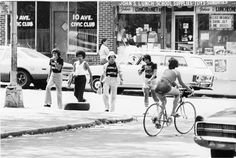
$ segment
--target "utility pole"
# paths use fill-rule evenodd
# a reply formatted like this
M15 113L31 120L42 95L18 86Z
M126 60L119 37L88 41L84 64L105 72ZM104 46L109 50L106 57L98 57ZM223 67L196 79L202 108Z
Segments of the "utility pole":
M10 85L6 87L6 91L5 106L3 107L13 107L15 108L24 107L23 102L23 100L22 87L17 84L17 1L12 1L11 4L11 26L11 64L10 81Z

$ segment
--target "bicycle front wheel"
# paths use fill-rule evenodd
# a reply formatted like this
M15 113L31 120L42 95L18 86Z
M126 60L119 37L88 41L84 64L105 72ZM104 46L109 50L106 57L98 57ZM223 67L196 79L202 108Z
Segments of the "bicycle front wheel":
M194 126L195 122L196 115L196 111L194 105L190 102L184 102L178 106L176 110L176 111L179 115L179 116L174 118L174 124L177 131L182 134L186 134L192 130Z
M162 109L158 103L153 103L155 104L150 105L147 109L144 114L143 123L144 130L146 133L148 135L152 137L153 137L159 134L163 128L164 122L164 116L162 110Z

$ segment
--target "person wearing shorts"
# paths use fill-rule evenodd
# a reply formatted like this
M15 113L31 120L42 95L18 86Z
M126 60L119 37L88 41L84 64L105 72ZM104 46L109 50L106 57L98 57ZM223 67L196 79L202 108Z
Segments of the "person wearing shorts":
M167 100L166 101L166 96L167 94L173 96L174 96L173 105L173 107L171 115L172 116L176 117L176 108L178 104L178 102L180 98L180 92L176 83L177 78L179 83L182 87L183 87L187 89L188 91L192 91L190 88L183 83L180 72L174 68L177 68L178 66L178 60L177 60L174 58L170 58L168 67L170 67L164 71L161 78L158 82L155 89L156 94L163 104L164 105L166 104Z
M155 94L156 78L157 68L157 64L153 63L151 60L151 56L147 54L143 56L143 61L146 63L140 68L142 69L138 70L138 74L140 75L144 72L145 74L143 87L144 99L144 103L145 107L148 107L149 105L149 92L151 89L151 93L154 101L157 102L159 101Z

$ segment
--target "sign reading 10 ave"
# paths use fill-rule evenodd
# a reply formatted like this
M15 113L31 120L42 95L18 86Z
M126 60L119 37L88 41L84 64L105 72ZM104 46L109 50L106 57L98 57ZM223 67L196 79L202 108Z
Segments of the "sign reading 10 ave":
M92 29L96 27L96 18L93 18L92 15L87 15L73 14L72 16L72 20L70 24L71 27L74 27L86 29L86 28L88 29Z

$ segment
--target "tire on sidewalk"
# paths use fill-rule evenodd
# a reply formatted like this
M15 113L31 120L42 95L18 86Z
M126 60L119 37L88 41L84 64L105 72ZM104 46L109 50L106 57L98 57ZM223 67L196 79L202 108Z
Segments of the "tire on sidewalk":
M65 110L77 110L88 111L90 108L90 103L86 102L79 102L75 103L69 103L65 104L64 109Z

